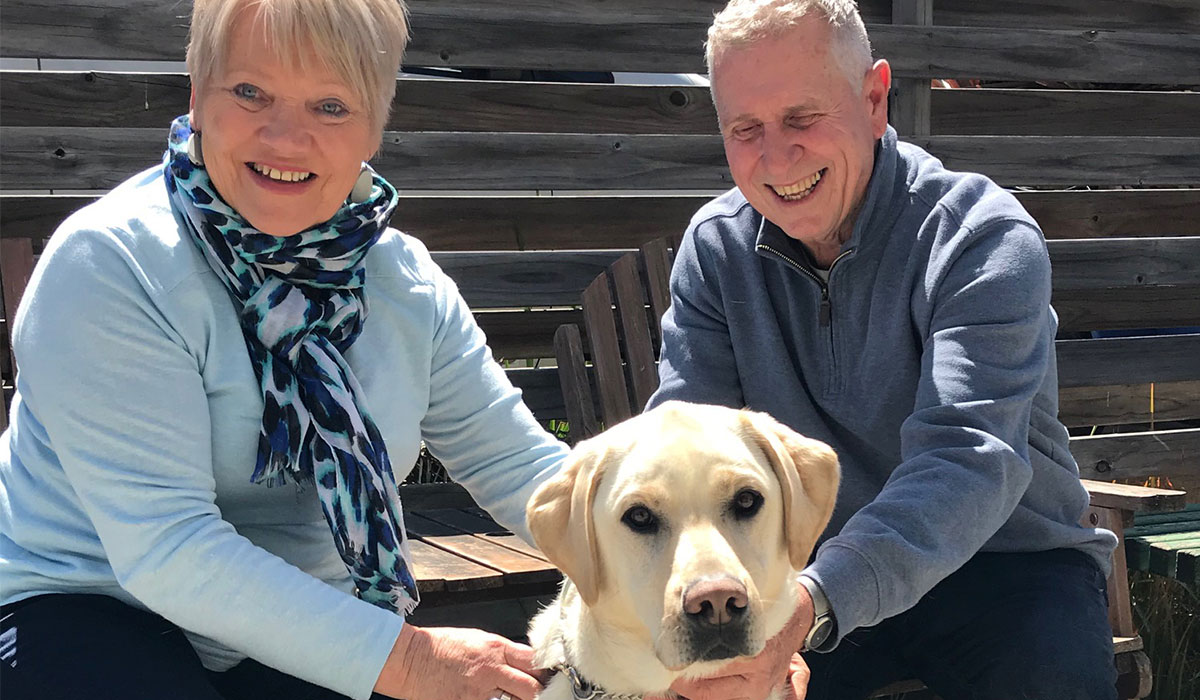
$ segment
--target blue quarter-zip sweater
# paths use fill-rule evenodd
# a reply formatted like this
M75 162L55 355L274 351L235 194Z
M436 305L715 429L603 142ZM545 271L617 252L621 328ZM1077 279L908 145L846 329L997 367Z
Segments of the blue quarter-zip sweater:
M915 146L898 142L891 127L877 146L874 170L852 234L822 281L801 246L756 212L736 188L706 205L692 219L671 275L672 306L664 317L660 388L648 405L678 399L762 410L804 434L828 442L840 456L843 478L833 519L807 572L822 586L838 621L839 637L902 612L979 551L1024 552L1073 547L1087 553L1106 571L1116 540L1112 532L1078 525L1088 502L1058 411L1054 340L1057 322L1050 305L1050 265L1041 230L1016 199L982 175L947 171L938 160Z

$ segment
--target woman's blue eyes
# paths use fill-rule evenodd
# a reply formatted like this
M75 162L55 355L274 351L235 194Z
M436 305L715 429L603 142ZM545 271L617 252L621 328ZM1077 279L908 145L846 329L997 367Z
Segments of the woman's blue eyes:
M323 115L338 117L346 115L348 111L345 106L338 102L326 102L321 104L319 108Z
M236 85L233 89L234 95L240 98L248 100L257 100L260 96L260 92L258 88L252 85L244 83Z
M259 103L266 99L259 88L251 84L245 83L240 83L233 88L231 92L239 99L250 102ZM344 104L337 100L328 100L319 104L317 110L322 116L340 118L348 115L350 111Z

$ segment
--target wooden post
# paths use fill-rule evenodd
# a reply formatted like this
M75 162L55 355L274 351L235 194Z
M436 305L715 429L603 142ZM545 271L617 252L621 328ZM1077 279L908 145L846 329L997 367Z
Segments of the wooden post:
M889 104L889 120L900 136L926 136L930 134L931 109L930 104L930 76L919 78L905 78L893 80L893 87ZM929 26L933 24L933 0L893 0L892 11L892 24L898 24Z

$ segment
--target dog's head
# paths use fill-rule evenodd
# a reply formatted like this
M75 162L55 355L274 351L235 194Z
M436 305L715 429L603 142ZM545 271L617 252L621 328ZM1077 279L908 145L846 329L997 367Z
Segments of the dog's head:
M801 436L765 414L670 401L578 445L562 470L536 490L528 506L528 525L540 549L571 580L596 621L644 637L666 669L681 670L696 663L756 654L790 617L795 606L795 570L803 568L834 507L839 475L836 457L826 444Z

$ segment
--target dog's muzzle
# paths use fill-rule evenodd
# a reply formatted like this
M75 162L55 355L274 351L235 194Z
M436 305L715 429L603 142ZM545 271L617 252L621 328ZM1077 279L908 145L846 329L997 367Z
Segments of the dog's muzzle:
M749 650L749 635L750 625L749 598L745 585L731 577L694 582L683 592L683 607L686 645L691 656L698 661L720 660L747 654Z

